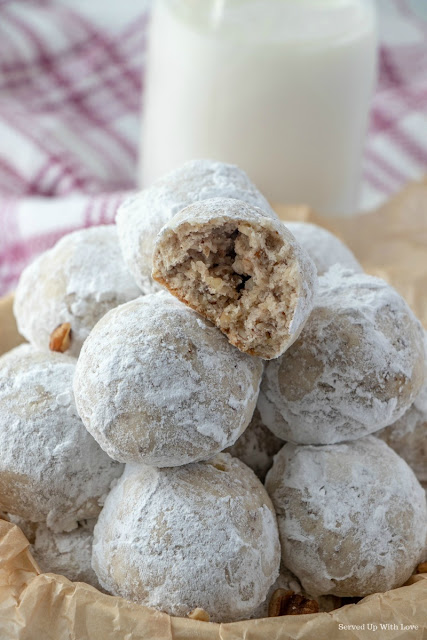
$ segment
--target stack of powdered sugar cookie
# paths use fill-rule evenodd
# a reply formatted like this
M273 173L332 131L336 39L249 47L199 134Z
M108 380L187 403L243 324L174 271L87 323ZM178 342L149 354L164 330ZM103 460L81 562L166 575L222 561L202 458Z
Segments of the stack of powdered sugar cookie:
M426 348L422 327L400 295L384 281L365 274L352 253L333 234L311 224L282 222L239 167L201 159L184 165L120 206L115 225L84 230L68 235L24 270L14 300L19 331L30 342L0 357L0 509L25 530L42 570L53 571L173 615L223 622L290 613L312 613L339 607L342 600L402 586L426 555L427 509L423 482L427 482Z

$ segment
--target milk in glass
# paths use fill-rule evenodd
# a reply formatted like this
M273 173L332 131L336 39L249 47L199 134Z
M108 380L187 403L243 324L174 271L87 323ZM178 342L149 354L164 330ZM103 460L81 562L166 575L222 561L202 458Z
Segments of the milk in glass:
M309 204L321 212L344 215L353 213L357 208L361 171L361 161L371 98L376 76L377 31L374 4L369 0L157 0L154 5L150 34L141 151L140 182L146 187L163 174L190 159L205 157L238 164L245 170L263 193L273 202Z

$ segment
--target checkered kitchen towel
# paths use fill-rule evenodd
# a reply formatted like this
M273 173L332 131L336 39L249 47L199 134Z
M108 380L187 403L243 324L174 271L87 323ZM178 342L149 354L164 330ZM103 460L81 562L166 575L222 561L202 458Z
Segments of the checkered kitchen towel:
M127 191L135 188L135 181L147 22L150 0L122 0L118 3L101 0L0 0L0 295L13 288L22 269L35 255L53 245L63 234L80 227L113 221L116 209ZM421 176L427 167L427 0L377 0L380 16L380 80L374 101L372 120L365 157L363 207L373 206L394 192L409 179Z

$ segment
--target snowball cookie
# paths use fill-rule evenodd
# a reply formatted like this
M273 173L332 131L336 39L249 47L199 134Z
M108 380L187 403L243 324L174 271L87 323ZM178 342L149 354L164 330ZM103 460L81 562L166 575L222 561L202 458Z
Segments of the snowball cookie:
M383 280L364 274L357 274L336 265L319 278L319 293L312 313L300 338L283 357L266 365L258 406L263 421L277 437L297 443L308 444L330 444L362 437L391 424L405 412L419 392L424 380L424 353L422 328L401 296Z
M273 434L263 423L257 409L256 408L251 421L247 428L232 446L225 450L233 456L238 458L253 470L260 480L263 482L267 472L272 465L274 456L285 443Z
M285 222L285 225L294 236L299 244L307 251L316 266L318 275L322 275L333 265L338 263L356 272L363 272L363 268L357 260L349 248L336 236L327 230L317 225L303 222Z
M427 359L426 361L426 379L420 393L415 400L412 406L396 422L375 434L377 436L383 440L403 458L410 466L421 483L427 483ZM424 334L424 341L427 354L427 331Z
M164 176L149 188L129 198L119 207L116 220L120 243L126 264L144 293L154 291L160 288L151 280L152 256L154 241L161 228L179 211L194 202L215 197L235 198L259 207L271 217L277 217L266 200L250 180L244 171L236 166L206 159L200 159L188 162Z
M332 594L339 596L358 597L399 587L410 577L422 554L427 532L427 508L424 492L407 463L382 441L372 435L357 441L327 446L304 446L287 443L275 458L273 466L267 475L266 486L275 507L278 519L283 562L299 579L307 592L314 595Z
M123 467L105 454L85 428L77 414L72 393L72 382L76 360L62 354L39 352L26 343L0 357L0 509L33 522L47 522L48 526L57 531L69 530L77 526L77 521L97 516L101 508L100 504L108 491L113 480L121 475Z
M92 564L102 586L112 593L177 616L185 616L197 607L204 609L213 621L224 622L246 618L262 601L279 574L280 552L276 519L271 502L260 481L243 463L227 454L220 454L212 460L176 468L157 469L146 466L127 467L123 477L109 495L95 529Z
M93 529L96 523L96 519L81 522L76 530L66 533L55 533L43 524L38 524L35 538L31 551L42 572L63 575L71 581L76 582L84 582L96 588L100 588L96 575L91 566L93 534Z
M48 350L52 332L62 323L71 323L71 342L67 351L68 355L78 356L83 342L97 321L110 309L142 294L124 264L121 254L115 225L93 227L77 231L65 236L51 249L42 254L22 272L15 295L14 310L19 332L32 344L42 350Z
M262 362L234 349L215 327L165 292L141 297L109 312L95 327L83 347L76 369L74 384L75 399L79 413L88 430L111 457L122 462L143 463L160 467L180 465L209 458L234 443L249 423L255 408L262 371Z
M169 289L171 293L210 320L227 336L230 343L242 351L266 359L277 358L297 339L311 311L317 284L316 269L308 254L300 247L281 221L266 216L261 209L234 199L214 198L188 206L163 227L156 240L153 255L153 278Z

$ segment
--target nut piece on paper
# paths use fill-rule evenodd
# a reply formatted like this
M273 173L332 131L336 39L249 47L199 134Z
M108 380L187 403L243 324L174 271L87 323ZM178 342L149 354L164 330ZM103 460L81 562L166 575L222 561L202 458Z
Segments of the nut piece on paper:
M200 608L196 608L188 614L188 618L195 620L207 622L211 621L210 620L210 615L204 609Z
M69 349L71 342L71 325L68 321L57 326L51 334L50 337L49 348L51 351L63 353Z
M300 594L297 594L290 590L278 589L273 594L270 601L268 611L269 617L274 617L288 615L295 615L317 613L319 612L319 604L314 600L310 600Z

